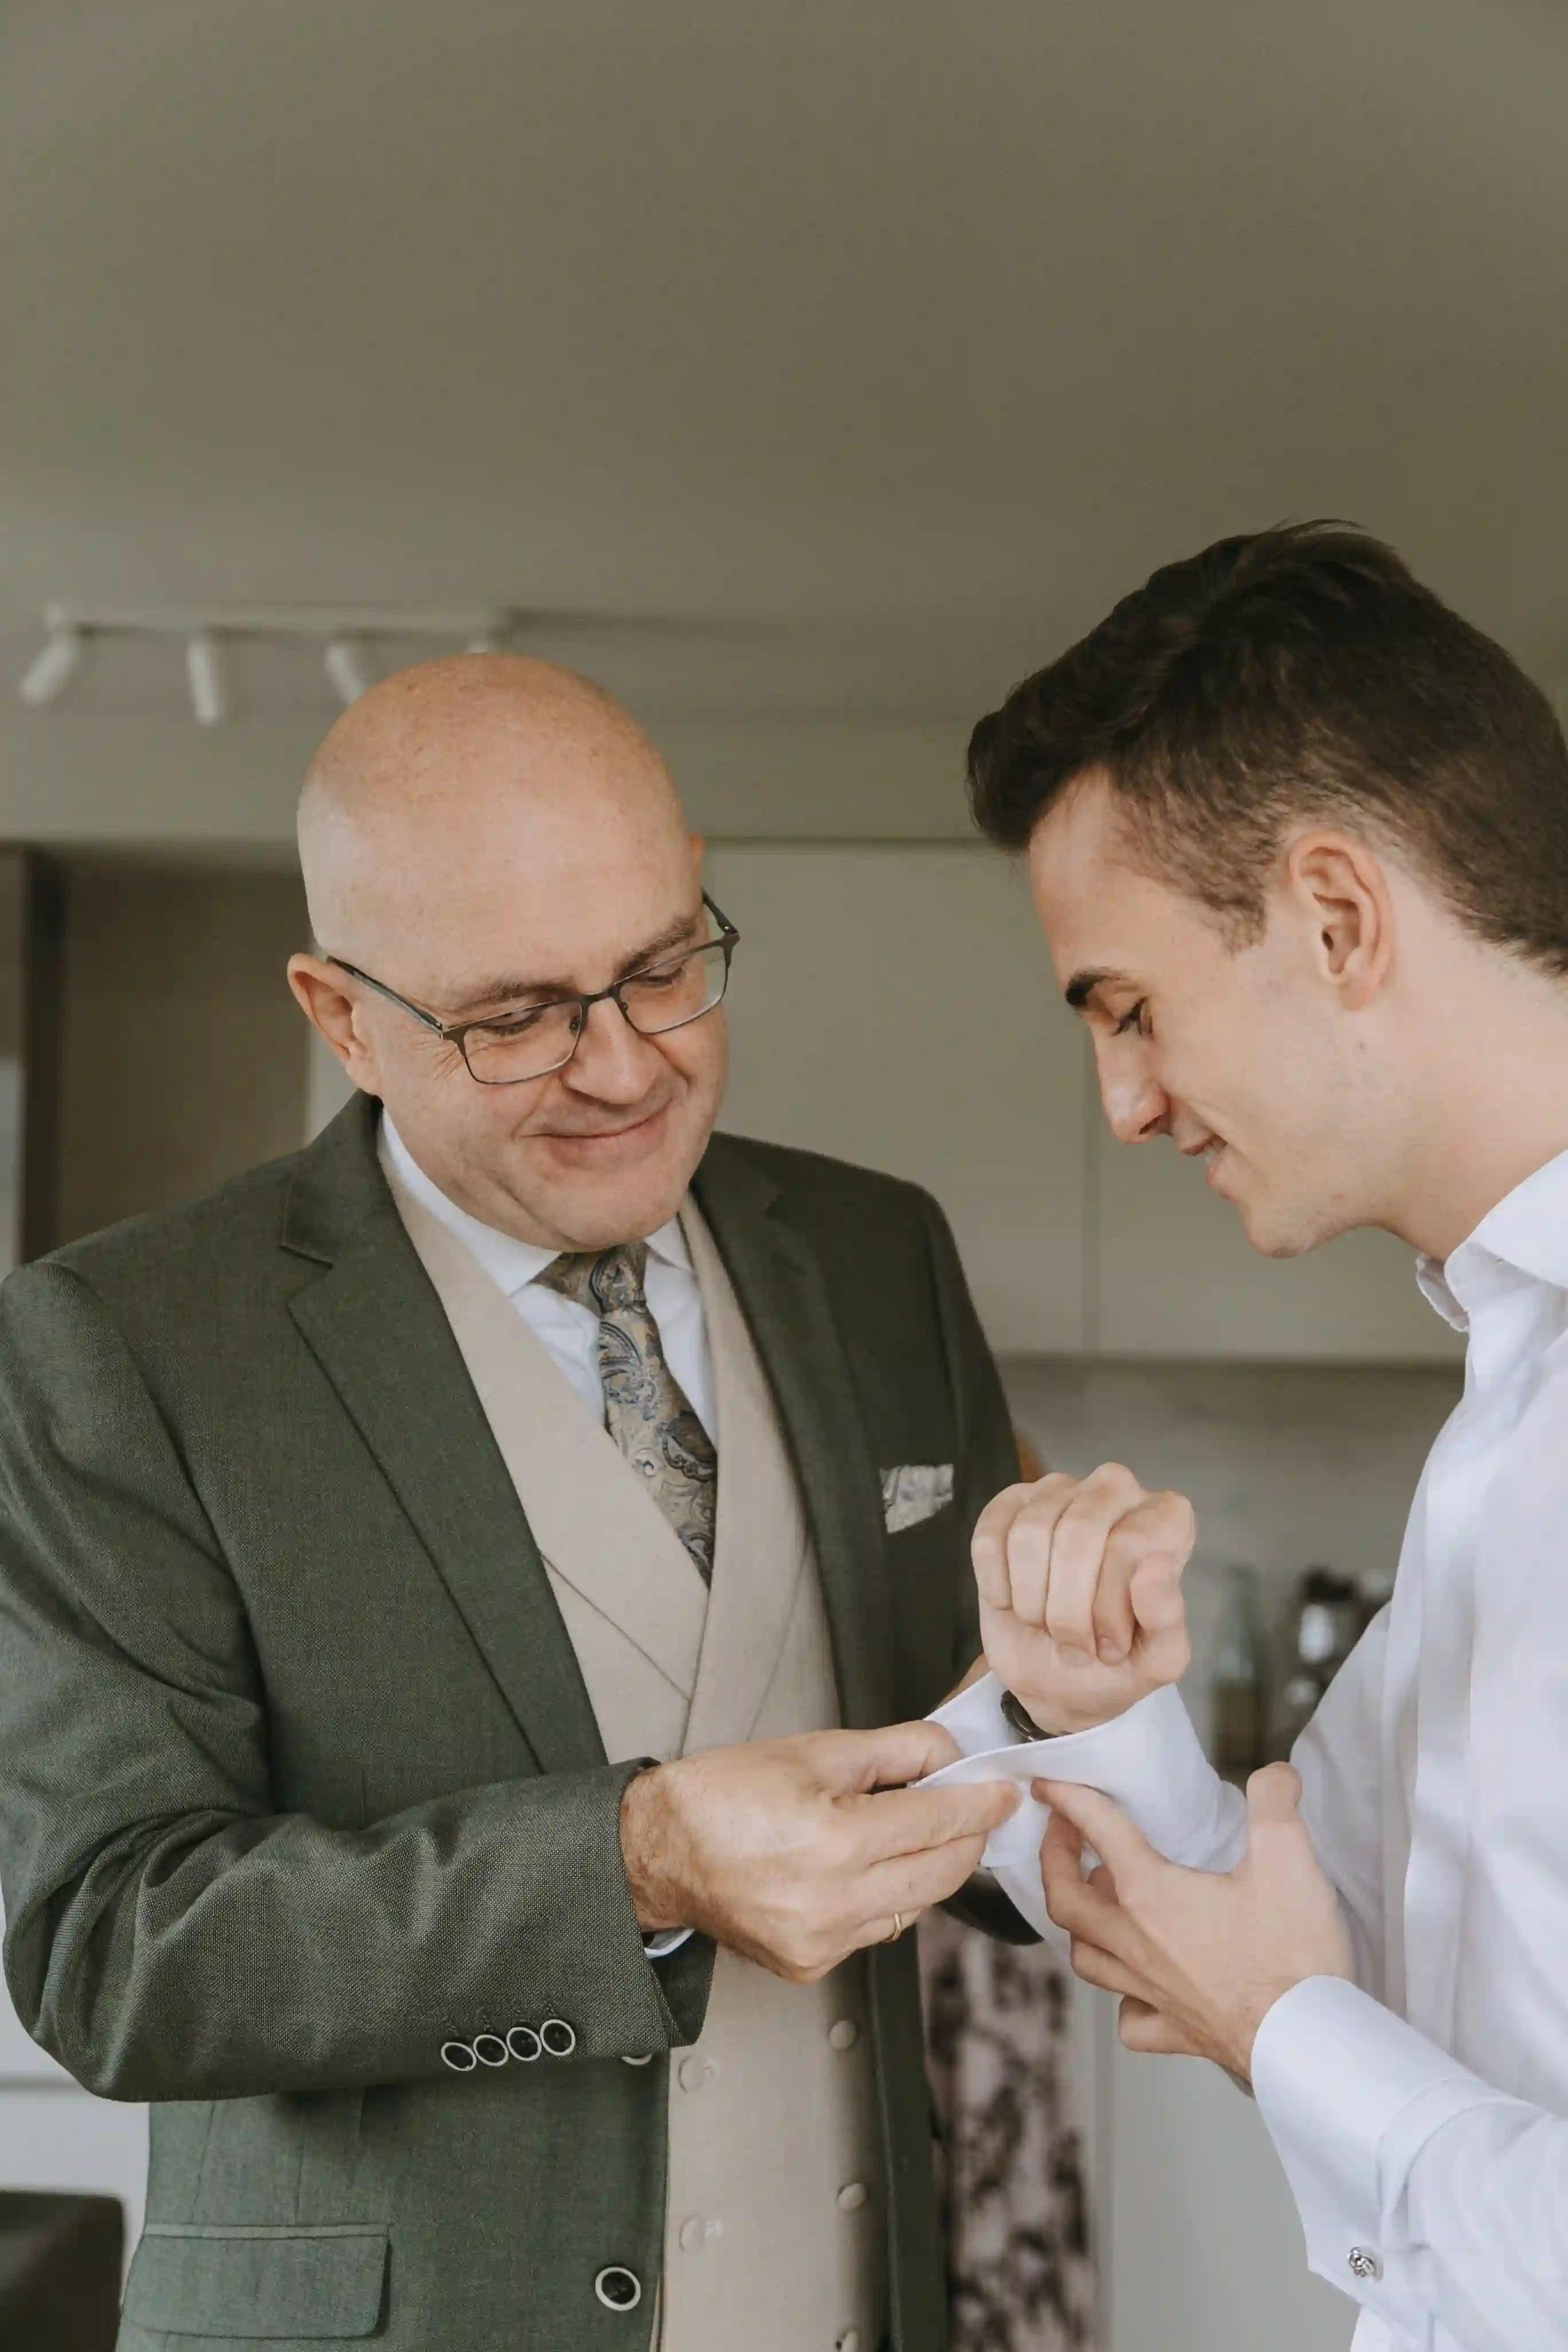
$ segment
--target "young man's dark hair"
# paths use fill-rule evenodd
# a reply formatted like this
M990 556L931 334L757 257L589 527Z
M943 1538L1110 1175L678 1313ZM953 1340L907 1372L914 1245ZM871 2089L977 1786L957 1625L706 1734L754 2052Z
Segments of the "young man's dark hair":
M1423 870L1477 935L1568 974L1568 747L1547 698L1502 649L1420 584L1392 549L1351 526L1318 520L1224 540L1156 572L1082 640L1020 685L975 728L968 751L972 803L980 828L1000 845L1021 848L1063 791L1089 769L1104 772L1118 796L1141 861L1213 910L1239 945L1259 934L1266 887L1285 833L1297 822L1327 819L1358 828Z

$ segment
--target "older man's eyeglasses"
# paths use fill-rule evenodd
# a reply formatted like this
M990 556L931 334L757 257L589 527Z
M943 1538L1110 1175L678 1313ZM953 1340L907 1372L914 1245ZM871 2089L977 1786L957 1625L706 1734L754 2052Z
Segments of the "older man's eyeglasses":
M702 904L719 929L716 937L631 973L606 989L593 993L512 1004L475 1020L448 1024L343 958L329 954L325 959L411 1015L439 1038L458 1049L472 1077L482 1085L509 1086L541 1078L566 1066L574 1057L594 1005L613 1002L633 1031L650 1038L689 1024L715 1008L726 993L731 957L741 934L705 893Z

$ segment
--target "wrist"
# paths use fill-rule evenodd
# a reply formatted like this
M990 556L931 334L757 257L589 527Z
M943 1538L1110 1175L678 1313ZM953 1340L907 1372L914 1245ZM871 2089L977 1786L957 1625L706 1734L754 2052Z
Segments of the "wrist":
M1148 1693L1139 1692L1075 1706L1064 1703L1058 1696L1050 1698L1033 1696L1025 1687L1004 1685L1003 1714L1020 1738L1052 1738L1100 1728L1128 1713Z
M672 1840L669 1778L672 1767L657 1764L640 1770L627 1782L621 1801L620 1834L623 1863L638 1927L645 1935L658 1935L685 1927L670 1865Z

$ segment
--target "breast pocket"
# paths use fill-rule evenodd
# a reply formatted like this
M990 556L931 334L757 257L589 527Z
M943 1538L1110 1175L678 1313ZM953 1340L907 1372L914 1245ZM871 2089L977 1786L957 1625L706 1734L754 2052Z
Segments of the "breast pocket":
M148 2224L132 2263L123 2307L126 2325L152 2333L242 2342L266 2338L279 2352L291 2347L370 2336L380 2322L389 2251L388 2229L365 2225L229 2228Z

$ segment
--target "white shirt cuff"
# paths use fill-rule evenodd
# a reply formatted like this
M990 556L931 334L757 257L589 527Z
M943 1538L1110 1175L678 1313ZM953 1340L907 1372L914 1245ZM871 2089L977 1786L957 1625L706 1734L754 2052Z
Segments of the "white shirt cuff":
M651 1960L661 1960L674 1954L689 1941L695 1931L686 1928L659 1931L643 1936L645 1955Z
M1029 1793L1032 1780L1044 1777L1095 1787L1116 1801L1158 1850L1172 1861L1217 1871L1232 1867L1245 1847L1246 1807L1238 1793L1222 1782L1208 1763L1176 1689L1162 1688L1103 1727L1033 1742L1019 1741L1001 1711L1002 1685L990 1674L935 1711L931 1719L945 1727L963 1752L962 1760L940 1769L922 1786L1005 1779L1023 1788L1024 1801L988 1843L984 1859L1024 1916L1041 1933L1049 1933L1037 1862L1050 1810Z
M1453 2058L1351 1981L1317 1976L1295 1986L1270 2008L1255 2039L1250 2070L1257 2103L1284 2167L1303 2225L1311 2268L1398 2326L1414 2330L1426 2310L1396 2218L1411 2164L1424 2143L1452 2116L1499 2095Z

